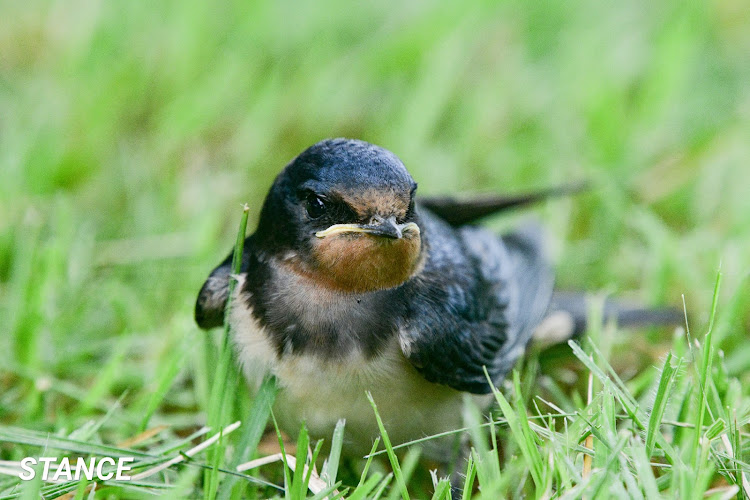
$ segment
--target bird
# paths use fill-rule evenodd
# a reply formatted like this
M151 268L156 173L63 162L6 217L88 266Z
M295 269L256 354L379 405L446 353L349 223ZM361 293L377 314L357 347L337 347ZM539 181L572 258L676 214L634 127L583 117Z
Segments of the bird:
M198 294L194 316L200 328L209 329L224 324L226 303L231 302L227 318L238 362L249 385L257 387L265 375L276 376L280 390L273 407L279 426L293 438L304 423L312 437L329 438L339 419L347 421L343 453L361 457L368 453L380 432L367 395L371 394L392 443L402 443L460 428L466 403L487 411L493 402L492 385L500 385L526 351L531 340L552 317L566 339L585 328L585 309L580 298L569 295L555 299L555 272L548 256L543 229L533 222L499 236L475 223L482 218L508 208L575 191L581 187L544 190L521 196L487 196L471 199L448 197L417 199L417 185L399 157L387 149L360 140L339 138L322 140L300 153L277 175L262 206L255 232L246 238L239 275L231 274L232 253L211 272ZM446 438L426 441L423 452L429 460L444 462L455 442ZM671 320L671 315L644 315L652 321ZM233 276L238 282L230 298L229 281ZM630 319L641 318L633 309Z

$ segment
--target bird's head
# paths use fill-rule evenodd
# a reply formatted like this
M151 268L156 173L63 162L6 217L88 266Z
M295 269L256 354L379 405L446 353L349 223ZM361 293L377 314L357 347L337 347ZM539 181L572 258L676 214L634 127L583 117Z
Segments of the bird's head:
M255 236L264 253L278 258L296 272L307 276L324 286L343 292L360 293L397 287L416 273L422 260L423 250L422 234L414 203L416 184L398 157L389 151L363 141L343 139L328 139L315 144L296 157L277 177L265 201Z

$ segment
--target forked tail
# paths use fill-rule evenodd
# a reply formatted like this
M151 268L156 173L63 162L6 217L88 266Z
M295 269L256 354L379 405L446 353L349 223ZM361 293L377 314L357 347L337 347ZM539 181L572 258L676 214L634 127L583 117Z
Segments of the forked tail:
M547 316L534 333L534 340L546 344L559 343L580 335L586 331L589 319L590 304L589 295L578 292L567 292L555 291ZM605 299L601 313L604 324L613 321L620 327L628 328L658 326L671 326L675 327L685 324L684 310L670 307L656 308L644 307L640 305L612 299Z

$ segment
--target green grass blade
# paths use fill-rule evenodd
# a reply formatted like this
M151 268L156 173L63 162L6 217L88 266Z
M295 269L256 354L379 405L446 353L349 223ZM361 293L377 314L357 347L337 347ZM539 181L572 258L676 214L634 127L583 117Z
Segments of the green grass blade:
M401 465L402 477L405 484L408 484L417 465L421 454L421 448L415 447L408 450ZM387 500L397 500L400 491L394 488L389 493Z
M471 500L473 492L474 481L475 481L477 471L475 462L473 456L473 454L469 454L467 465L466 474L464 483L462 491L462 500Z
M464 422L467 427L471 440L477 477L480 485L486 491L490 485L498 484L501 480L500 462L497 449L494 444L494 438L489 440L487 430L492 431L495 425L488 425L482 423L483 416L479 409L470 396L465 395L463 399Z
M513 437L522 453L537 488L543 488L543 461L541 457L535 440L534 435L529 426L527 417L522 402L522 397L520 393L520 382L518 378L518 372L514 370L514 384L516 395L515 402L521 406L514 410L510 404L500 391L495 388L485 368L485 374L489 383L492 387L493 393L504 416L507 421Z
M696 416L692 453L693 459L693 464L696 469L699 465L699 458L700 442L702 435L703 424L706 412L710 411L708 407L707 400L709 391L708 386L709 376L711 371L714 349L712 340L713 334L713 329L718 303L718 299L722 276L721 265L715 281L710 317L708 329L702 346L703 352L703 359L700 368L699 378L700 382L700 400Z
M433 500L440 500L444 499L449 498L451 485L449 479L443 479L439 481L431 498Z
M631 437L630 454L637 475L639 484L642 488L646 498L651 499L659 499L660 495L656 480L650 461L650 456L647 452L646 448L641 441Z
M374 494L373 495L372 500L379 500L382 495L391 482L395 474L391 472L383 478Z
M331 495L335 490L341 486L341 482L338 482L335 484L327 487L316 494L309 500L321 500L326 499L331 500L335 500L339 498L343 498L346 493L344 490L335 495Z
M245 425L237 447L237 452L231 463L232 468L248 461L255 452L264 432L270 416L272 407L278 392L276 377L268 376L264 380L255 396ZM220 487L217 497L221 500L229 500L232 490L237 484L240 479L235 476L225 478Z
M51 435L47 433L15 427L0 426L0 442L14 443L34 446L42 448L53 449L82 454L115 457L131 457L158 458L143 452L127 448L122 448Z
M332 438L330 452L321 472L321 478L325 480L328 485L333 485L336 481L343 442L345 427L345 420L338 420L338 421L335 427Z
M304 479L304 467L307 462L309 443L309 435L305 424L303 423L300 429L297 441L296 460L296 466L292 475L291 492L291 498L294 500L299 500L304 498L306 493L306 485Z
M227 319L231 310L232 295L237 283L236 279L230 277L228 298L225 310L225 319L219 363L214 377L208 411L208 425L213 428L222 428L228 419L228 408L233 402L236 389L237 377L230 340L230 327ZM222 435L216 446L209 451L209 461L214 467L205 472L204 500L214 500L218 491L218 471L221 465L225 448L225 443ZM232 273L237 275L240 271L249 211L248 205L244 205L233 254L232 267Z
M143 417L139 426L139 432L143 432L147 427L150 420L153 414L161 403L182 368L184 358L182 349L174 349L169 357L160 367L161 369L157 379L158 381L156 388L152 393L143 410Z
M367 397L373 409L383 441L385 447L388 453L388 457L392 467L401 495L404 500L409 500L409 496L406 483L402 471L401 467L392 446L386 430L379 413L375 402L371 394L368 391Z
M22 483L21 494L20 498L23 500L36 500L44 497L41 493L42 487L42 482L43 468L41 464L39 464L34 468L35 472L34 479L26 482Z
M74 499L75 500L83 500L84 496L86 493L86 489L89 483L88 479L84 476L80 480L76 489L76 493Z
M305 488L308 488L311 478L321 450L324 444L324 440L318 440L310 458L309 459L309 467L304 479ZM328 485L329 487L334 485Z
M273 411L272 410L271 416L280 450L282 461L284 465L283 469L284 479L284 487L285 499L291 500L292 477L290 471L289 462L288 462L282 435Z
M348 500L362 500L368 497L369 493L374 489L383 478L383 474L376 472L363 481L362 480L348 498ZM363 477L364 480L364 474Z
M380 437L376 437L372 446L370 454L368 456L359 481L358 486L364 485L370 467L376 451L379 445L380 441Z
M608 455L608 459L603 470L598 471L597 475L591 477L594 478L593 487L588 489L594 490L591 493L591 498L601 498L602 491L605 485L606 484L614 479L610 473L613 469L615 465L619 462L618 457L628 440L628 436L623 435Z
M127 353L131 345L131 341L126 338L122 338L117 343L109 359L105 365L100 368L96 381L87 394L79 409L79 413L85 413L89 411L100 403L102 398L109 392L111 387L114 383L117 373L121 371Z
M648 457L652 456L657 434L660 432L660 426L669 398L674 381L675 375L678 371L680 366L673 368L671 362L673 353L669 352L664 362L660 379L653 407L650 415L647 432L646 445L646 452Z

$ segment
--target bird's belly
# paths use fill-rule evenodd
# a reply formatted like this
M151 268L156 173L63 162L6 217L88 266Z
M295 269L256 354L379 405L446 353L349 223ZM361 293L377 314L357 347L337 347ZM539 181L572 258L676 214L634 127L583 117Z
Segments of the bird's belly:
M274 371L283 387L276 404L276 416L287 432L294 436L304 420L312 436L329 440L338 419L346 419L345 453L352 456L362 456L369 452L375 438L380 435L374 411L367 397L367 392L371 393L393 445L461 427L463 397L461 393L450 388L427 382L413 369L397 347L369 360L356 353L343 360L324 360L311 356L298 356L280 361ZM425 455L442 458L444 449L452 440L430 441L424 447Z
M257 385L264 374L271 372L278 378L280 389L274 409L276 418L282 429L295 438L303 421L314 439L324 439L329 443L337 420L346 419L344 453L350 456L362 456L368 453L376 437L380 435L374 412L366 395L371 392L392 443L397 444L460 428L462 424L463 393L446 386L430 383L423 378L403 355L395 336L376 356L368 358L355 349L342 358L322 357L318 354L285 354L278 356L267 335L256 321L247 307L233 307L231 313L233 338L244 373L250 385ZM423 445L425 456L435 459L445 458L445 448L452 445L452 439L430 440ZM475 396L474 401L485 409L490 403L486 396Z

